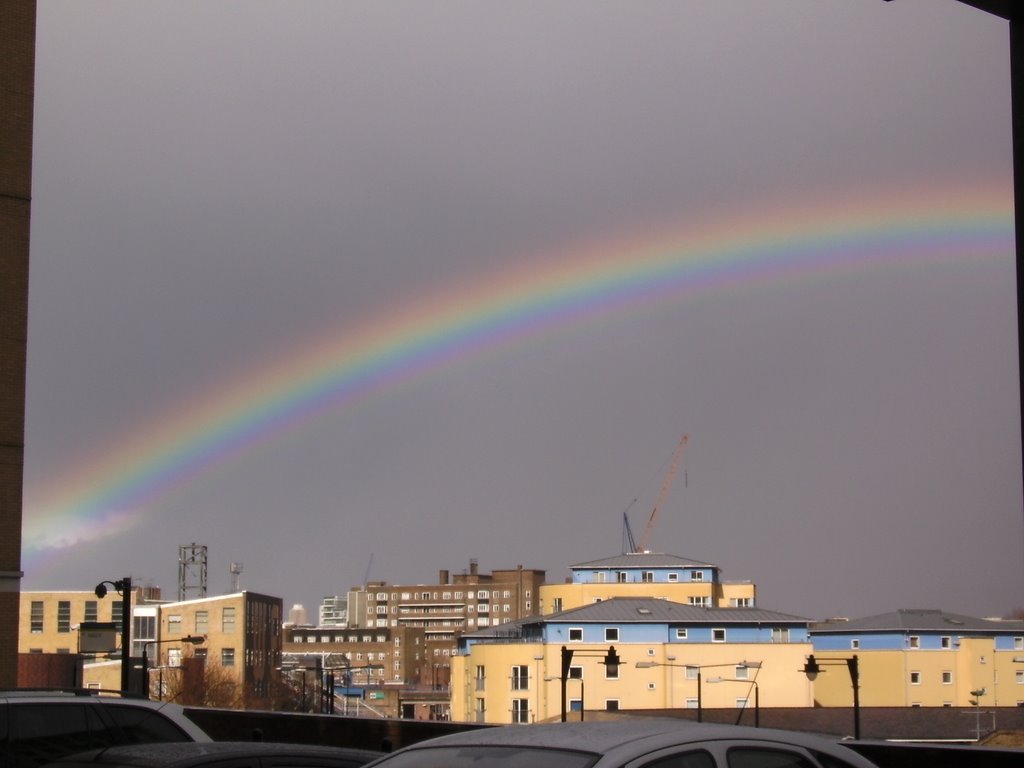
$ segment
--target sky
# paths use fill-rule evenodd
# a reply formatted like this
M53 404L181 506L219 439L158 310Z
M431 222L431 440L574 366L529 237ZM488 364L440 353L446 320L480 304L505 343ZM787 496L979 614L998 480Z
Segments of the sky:
M1007 23L952 0L776 0L760 2L411 2L42 0L38 1L23 542L24 589L84 589L125 575L177 595L179 545L207 545L210 594L231 589L230 563L242 563L239 586L308 607L370 579L399 584L436 583L439 570L534 568L561 582L573 565L623 552L623 511L650 549L720 566L723 579L756 582L760 607L817 619L929 607L976 616L1002 616L1024 605L1024 525L1014 263ZM649 522L682 434L688 442L663 503Z

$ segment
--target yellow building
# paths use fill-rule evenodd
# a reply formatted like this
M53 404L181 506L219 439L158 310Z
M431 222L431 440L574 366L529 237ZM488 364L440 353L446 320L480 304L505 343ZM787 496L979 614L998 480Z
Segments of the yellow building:
M810 627L815 656L823 672L813 681L816 706L851 706L853 684L845 661L857 655L861 706L882 706L963 707L980 706L1024 706L1024 622L982 619L934 610L903 610L849 621L834 620Z
M559 584L546 584L540 587L541 614L547 615L591 604L614 597L657 597L695 606L719 608L752 608L756 606L756 586L751 582L722 582L720 568L714 565L665 553L640 552L624 554L570 566L571 576L567 582Z
M149 693L155 698L162 697L174 685L180 685L182 663L189 658L203 661L194 685L200 688L213 676L222 690L216 699L234 704L263 699L271 694L281 666L282 599L245 591L228 595L177 602L162 602L158 588L136 586L131 592L131 626L132 689L142 691L142 668L144 657L149 674ZM39 654L82 654L80 678L75 684L86 688L121 689L120 637L123 596L111 591L102 599L91 591L32 592L20 593L19 653ZM82 624L112 624L108 648L84 648ZM203 638L200 644L184 641L184 637Z
M216 677L206 681L205 686L218 685L227 689L226 694L212 697L235 704L244 704L270 697L280 676L282 652L282 626L283 604L280 598L247 591L232 594L163 604L159 606L158 635L151 644L150 665L158 669L180 667L184 659L192 657L202 661L208 677ZM203 637L204 642L195 646L186 641L185 637ZM216 676L209 673L210 669L217 670ZM154 683L151 673L150 685Z
M811 705L811 686L800 671L810 647L806 619L758 609L703 608L654 598L613 598L599 603L462 636L457 657L452 660L452 720L487 723L526 723L562 718L563 658L565 662L565 712L737 707L752 706L757 698L761 707L798 707ZM611 648L620 660L617 666L606 663Z

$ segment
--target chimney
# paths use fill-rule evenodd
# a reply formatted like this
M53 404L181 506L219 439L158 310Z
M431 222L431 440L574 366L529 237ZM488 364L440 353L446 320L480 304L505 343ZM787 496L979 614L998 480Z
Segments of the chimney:
M446 569L441 569L439 573L439 584L443 585L447 585L449 582L449 571Z
M478 573L478 562L476 558L470 558L470 575L475 577Z

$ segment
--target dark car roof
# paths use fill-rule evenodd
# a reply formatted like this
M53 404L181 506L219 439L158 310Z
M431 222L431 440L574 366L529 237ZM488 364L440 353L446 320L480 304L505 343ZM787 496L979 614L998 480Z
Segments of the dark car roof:
M864 758L842 747L833 739L809 733L718 724L704 724L669 718L625 717L617 720L526 725L510 725L470 731L443 736L416 744L399 751L395 755L417 750L447 747L477 746L484 747L514 747L565 750L604 756L601 764L621 765L636 757L661 749L690 744L709 744L716 741L754 743L803 748L842 757L850 765L872 764Z
M220 759L256 757L303 758L322 764L336 762L340 765L362 765L383 755L371 750L330 746L268 742L222 742L184 742L122 745L70 755L50 764L54 768L71 768L75 766L132 766L138 768L183 768L194 765L201 765L211 759Z

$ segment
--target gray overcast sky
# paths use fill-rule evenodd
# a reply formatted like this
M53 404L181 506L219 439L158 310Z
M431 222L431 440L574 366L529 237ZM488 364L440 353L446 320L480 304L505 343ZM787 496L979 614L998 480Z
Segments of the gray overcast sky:
M372 577L396 583L434 582L440 569L531 567L561 581L568 565L621 552L623 509L641 532L682 433L690 434L682 469L654 526L652 548L720 565L725 578L757 582L761 606L816 618L928 606L977 615L1002 615L1024 603L1024 542L1013 254L1005 238L940 255L902 251L886 261L887 223L826 244L786 274L779 244L821 226L823 206L842 212L869 198L935 232L950 218L938 204L958 200L1010 229L1011 157L1007 23L951 0L796 0L713 2L135 2L39 0L37 57L25 496L25 589L82 588L126 575L176 593L178 545L207 544L211 592L228 589L230 561L245 563L240 585L308 606ZM576 258L603 250L628 273L647 234L665 231L661 243L686 252L707 221L715 221L721 260L731 232L764 247L764 272L735 270L712 286L639 301L496 341L345 401L288 430L263 429L263 439L135 496L117 495L118 483L158 462L167 425L198 423L183 451L201 455L203 429L282 366L297 388L303 368L288 357L313 341L398 323L397 338L431 317L413 308L433 296L456 306L485 293L513 265L529 276L565 264L581 286L590 274Z

